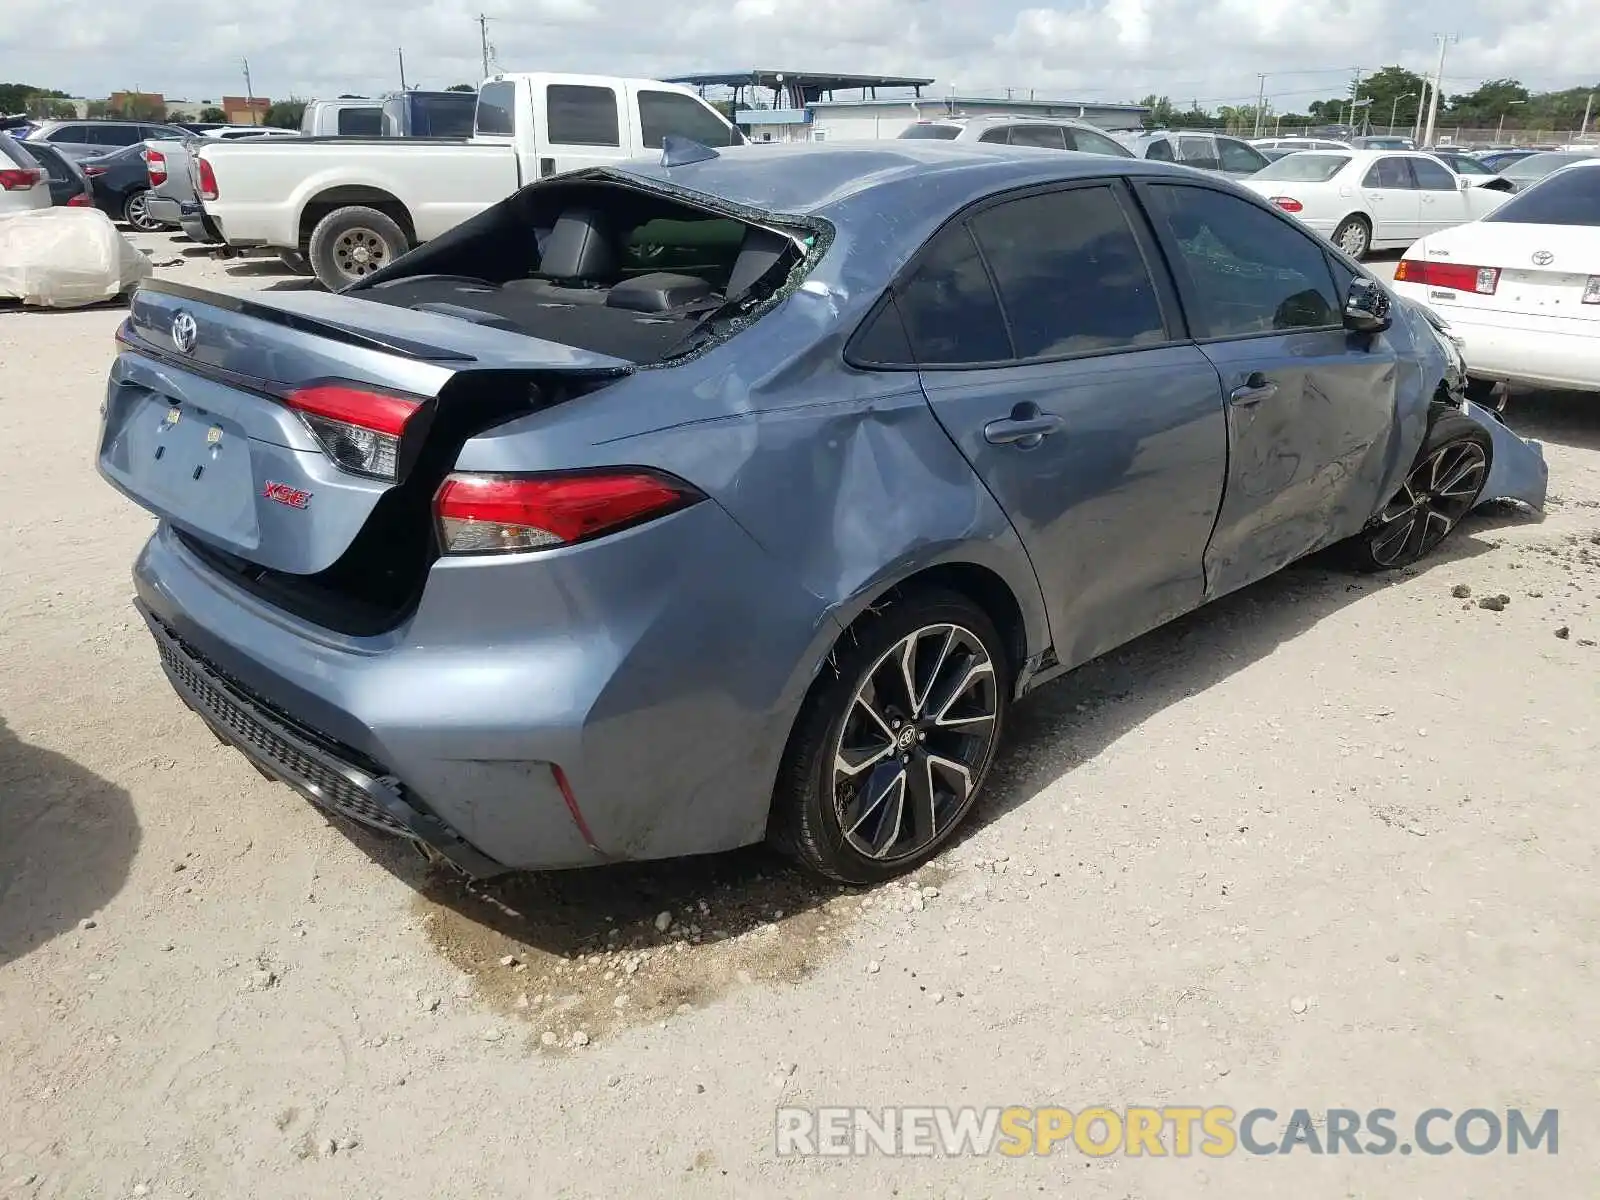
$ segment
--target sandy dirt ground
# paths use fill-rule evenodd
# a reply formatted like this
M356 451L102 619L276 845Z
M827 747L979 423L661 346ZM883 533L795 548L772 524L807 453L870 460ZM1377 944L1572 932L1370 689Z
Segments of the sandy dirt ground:
M119 308L0 314L0 1071L0 1197L1108 1197L1572 1197L1591 1194L1597 1174L1597 746L1600 736L1600 403L1592 396L1519 396L1513 424L1546 442L1553 496L1543 520L1501 511L1475 516L1422 571L1362 580L1311 562L1215 604L1080 671L1019 707L988 803L971 833L914 882L865 891L819 890L760 850L698 861L518 880L477 897L431 875L408 849L338 827L214 740L169 690L130 602L129 566L152 521L99 480L92 465L97 416ZM1561 1110L1558 1155L1095 1157L776 1158L777 1105L1140 1105L1308 1109L1391 1107L1405 1124L1427 1107ZM148 236L163 276L233 289L305 286L269 262L215 263Z

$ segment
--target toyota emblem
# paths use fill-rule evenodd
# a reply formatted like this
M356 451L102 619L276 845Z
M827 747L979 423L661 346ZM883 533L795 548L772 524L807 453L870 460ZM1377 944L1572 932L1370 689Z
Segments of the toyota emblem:
M1543 267L1551 265L1555 257L1552 252L1541 250L1532 255L1532 261L1535 265Z
M192 351L197 341L198 327L195 318L188 311L179 311L173 318L170 331L174 345L180 352L187 353Z

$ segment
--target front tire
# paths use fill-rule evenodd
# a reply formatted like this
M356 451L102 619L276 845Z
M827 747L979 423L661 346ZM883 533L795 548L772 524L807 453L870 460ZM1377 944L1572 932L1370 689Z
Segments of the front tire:
M1492 436L1475 421L1456 411L1443 411L1435 419L1404 484L1367 529L1348 543L1353 566L1360 571L1375 572L1411 566L1438 547L1476 505L1488 478L1493 454Z
M1351 215L1343 220L1336 228L1331 238L1332 242L1354 260L1361 261L1371 250L1372 231L1370 225L1365 218L1359 215Z
M321 219L312 233L308 249L310 262L317 279L331 290L337 291L374 273L409 250L409 242L403 230L393 219L378 210L362 206L352 206L336 210Z
M960 594L941 590L913 594L851 628L807 698L785 754L774 800L771 841L809 870L837 883L872 884L904 873L927 861L946 844L976 803L992 764L1008 708L1012 680L1003 640L983 610Z

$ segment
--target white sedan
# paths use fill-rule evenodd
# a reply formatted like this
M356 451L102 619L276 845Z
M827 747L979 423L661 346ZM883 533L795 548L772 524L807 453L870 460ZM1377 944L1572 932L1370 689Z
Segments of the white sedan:
M1428 234L1480 218L1508 200L1510 191L1492 187L1468 187L1463 179L1433 156L1418 152L1379 150L1298 151L1239 181L1358 259L1374 249L1406 247Z
M1478 381L1600 391L1600 159L1560 168L1483 219L1424 237L1407 250L1395 271L1395 291L1428 307L1446 322L1462 350L1469 376Z

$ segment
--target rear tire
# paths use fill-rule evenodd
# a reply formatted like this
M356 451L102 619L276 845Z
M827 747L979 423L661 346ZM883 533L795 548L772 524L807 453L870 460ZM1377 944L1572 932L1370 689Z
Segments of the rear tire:
M155 232L164 228L163 224L150 216L147 205L148 189L137 189L126 196L123 203L122 219L132 227L142 232Z
M309 259L315 275L328 289L337 291L372 274L408 251L410 245L406 234L394 220L378 210L362 206L352 206L338 209L322 218L315 227L309 242Z
M1452 410L1443 410L1435 418L1402 487L1368 528L1345 544L1352 568L1367 573L1412 566L1439 546L1476 504L1486 483L1493 460L1493 443L1490 434L1471 418Z
M1366 218L1358 214L1354 214L1344 219L1335 229L1330 240L1354 260L1361 261L1371 250L1372 229Z
M981 793L999 743L1010 699L1011 675L1004 642L983 609L958 593L931 590L910 595L852 627L838 645L804 704L786 750L775 793L769 840L807 869L834 882L873 884L916 868L940 851L968 816Z

